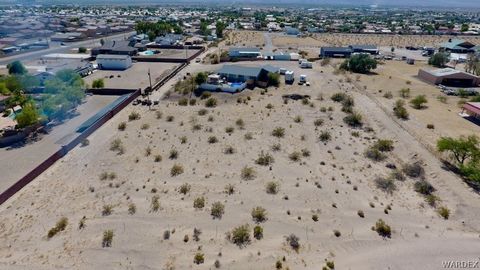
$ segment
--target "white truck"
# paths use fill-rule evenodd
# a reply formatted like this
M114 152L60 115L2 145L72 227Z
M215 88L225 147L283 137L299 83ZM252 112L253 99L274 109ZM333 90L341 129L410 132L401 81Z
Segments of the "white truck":
M307 61L303 61L300 65L301 68L312 68L313 66L312 67L312 62Z
M307 76L302 74L302 76L301 74L299 80L298 84L301 85L306 84L307 82Z
M286 71L285 74L285 83L290 84L292 84L294 80L294 72L292 71Z
M287 71L287 69L285 68L281 68L280 67L279 72L281 75L285 75L285 74Z

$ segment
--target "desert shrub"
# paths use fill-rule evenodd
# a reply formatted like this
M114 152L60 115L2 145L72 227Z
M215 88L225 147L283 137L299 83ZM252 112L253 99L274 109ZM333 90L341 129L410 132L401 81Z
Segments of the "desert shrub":
M185 136L183 136L178 139L180 139L180 143L183 144L185 144L187 142L188 138Z
M439 95L438 97L437 95L437 100L442 103L446 104L447 102L447 97L445 96Z
M145 150L145 156L147 156L147 157L151 155L151 151L152 151L150 147L151 146L147 146L147 148Z
M393 180L390 178L377 177L375 180L375 183L376 187L387 193L392 193L396 190L396 186Z
M335 269L335 265L333 261L326 261L326 266L330 269Z
M403 120L407 120L409 118L409 114L406 108L405 107L405 102L402 100L397 100L393 109L393 111L396 117Z
M242 120L244 119L237 119L235 123L240 129L243 129L245 125L244 121Z
M300 116L296 116L295 118L294 116L294 121L295 123L299 123L303 122L303 118Z
M166 118L166 121L169 122L173 122L174 118L174 116L170 115L169 114Z
M228 126L230 127L226 127L225 130L225 132L228 134L232 134L234 131L234 127Z
M194 241L198 242L200 239L199 237L201 234L202 233L200 229L194 228L193 233L193 237L192 237Z
M160 155L155 155L154 158L154 162L161 162L162 160L162 156Z
M136 213L136 205L134 203L130 203L128 206L128 212L131 216L132 215Z
M374 229L379 235L383 237L390 238L391 236L391 227L387 224L381 219L379 219L376 223Z
M271 181L266 184L266 193L269 194L277 194L279 192L280 186L277 182Z
M121 139L117 138L118 139L114 139L110 144L110 150L113 151L117 152L118 154L122 154L124 153L124 149L123 142L122 143Z
M192 106L196 105L196 101L198 100L194 99L190 99L189 102L190 105Z
M185 195L190 192L191 188L191 185L189 183L185 183L183 184L179 187L178 192Z
M102 211L102 216L108 216L112 214L113 210L113 206L111 205L104 205Z
M103 234L102 243L102 247L111 247L112 245L113 237L114 235L113 230L105 230Z
M269 102L266 106L267 109L272 109L275 107L270 103Z
M218 142L218 141L217 137L213 136L210 136L208 139L208 143L213 144Z
M362 118L363 118L361 114L357 112L353 112L344 117L343 121L348 125L352 127L360 127L363 125Z
M212 107L216 107L217 105L217 99L213 97L209 98L207 101L206 99L205 106L210 108Z
M216 218L221 219L222 215L223 217L225 206L221 202L217 201L212 204L211 211L211 215L214 219Z
M357 213L359 217L364 218L365 216L364 212L362 210L358 210Z
M198 265L199 264L203 264L204 262L204 254L200 252L197 252L194 257L194 263Z
M281 145L278 143L276 143L271 146L272 151L275 151L276 152L281 150Z
M259 240L263 238L263 229L260 225L256 225L253 230L253 234L255 239Z
M240 247L242 247L250 243L250 228L248 224L247 224L236 227L232 230L229 237L231 242L239 246Z
M245 132L244 139L247 140L252 140L253 138L253 137L252 133L248 132L246 134Z
M255 178L256 174L256 173L253 167L250 167L246 166L242 168L241 173L241 178L244 180L253 180Z
M295 234L291 234L285 238L287 242L289 246L296 251L300 248L299 237L298 238Z
M172 177L177 176L183 173L184 171L183 166L182 166L178 164L174 164L171 169L170 172L170 174Z
M340 69L343 70L347 70L356 73L360 73L365 74L370 72L370 70L375 69L377 66L377 60L373 58L368 54L356 54L358 55L354 55L349 58L345 59L343 63L340 65Z
M225 146L224 153L225 154L233 154L235 153L235 149L231 146L227 146L226 148Z
M430 65L440 68L444 67L449 60L449 58L447 54L443 52L439 52L434 54L429 58L428 63Z
M206 109L201 109L198 111L198 115L203 116L207 114L208 112L208 110Z
M437 212L442 218L447 219L448 219L450 215L450 211L447 207L443 206L442 206L437 209Z
M125 130L127 125L126 122L123 121L119 123L118 126L118 130L123 131Z
M414 178L423 178L425 174L425 172L423 168L420 164L415 162L416 163L406 164L403 167L403 172L408 176Z
M202 93L200 98L203 100L203 99L207 99L211 97L211 93L209 92L204 92Z
M285 129L282 127L276 127L272 132L272 136L279 138L283 138L285 134Z
M397 169L394 169L390 174L390 178L396 180L400 181L404 181L405 179L405 177L403 173L401 173L403 172Z
M348 96L344 93L338 92L336 93L335 93L331 96L331 100L333 100L335 102L341 102Z
M316 127L320 126L324 123L323 119L317 118L319 119L315 119L314 121L314 124Z
M410 88L403 88L399 91L399 95L403 98L405 98L405 99L410 97Z
M354 104L354 100L351 96L347 95L346 96L341 102L342 106L342 111L346 113L352 113L353 111Z
M186 98L180 98L182 99L178 100L178 104L181 106L187 106L188 104L188 99Z
M256 159L255 163L259 165L266 166L267 166L271 165L274 161L274 159L272 155L268 153L264 153L263 151L258 155L260 156Z
M310 150L309 150L305 148L301 150L302 156L305 157L309 157L311 154Z
M205 205L205 199L202 195L202 197L198 197L194 199L194 201L193 205L195 209L202 209Z
M170 234L171 234L169 230L165 230L167 231L164 231L163 235L163 239L165 240L169 240L170 238Z
M428 195L432 194L435 190L435 189L428 181L424 180L420 180L420 181L415 182L414 186L414 190L419 193L423 195Z
M133 111L129 114L128 119L130 121L139 120L141 117L139 113L135 111Z
M330 132L325 130L326 131L321 131L320 135L319 136L320 141L325 142L329 141L331 140L331 136Z
M289 159L295 162L296 162L300 161L301 157L301 153L297 151L295 151L290 154L289 155Z
M229 195L230 195L234 194L235 190L235 186L232 184L227 184L224 188L224 192Z
M433 194L429 194L425 196L425 200L430 206L435 207L436 207L437 204L440 199L439 197Z
M323 58L320 63L321 66L325 66L329 64L330 62L330 58L326 57L328 58Z
M414 98L415 99L410 100L410 104L411 104L413 108L417 109L421 109L425 108L425 106L424 104L428 102L428 101L425 95L419 95Z
M391 151L394 149L393 142L392 140L382 139L380 139L376 141L373 147L374 147L380 151L385 152Z
M156 111L155 113L156 119L161 119L163 115L164 114L160 111Z
M58 233L65 230L68 224L68 219L64 217L63 217L58 221L57 221L56 225L48 231L47 236L48 238L52 238L54 236Z
M391 91L387 91L383 96L384 98L391 99L393 98L393 95Z
M376 148L374 147L369 147L364 153L365 157L366 157L374 161L382 161L386 159L388 157Z
M219 259L215 260L214 265L214 267L218 269L219 268L221 267L221 264L219 260L217 260Z
M264 207L256 206L258 207L254 207L251 212L252 219L257 223L259 223L263 222L267 220L267 214L266 209L262 208Z

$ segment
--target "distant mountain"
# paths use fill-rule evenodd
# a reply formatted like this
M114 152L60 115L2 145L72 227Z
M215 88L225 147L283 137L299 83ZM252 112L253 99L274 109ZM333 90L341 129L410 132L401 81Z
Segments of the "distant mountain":
M337 5L362 6L377 5L378 7L387 6L399 6L422 7L438 7L461 8L469 7L480 8L480 0L396 0L174 0L137 0L132 2L131 0L78 0L73 3L80 4L137 4L141 5L148 4L167 4L190 3L214 3L231 4L235 3L240 5L245 4L270 4L274 5L289 4L298 4L311 6L320 5ZM7 4L33 4L31 3L40 4L71 4L74 2L67 0L0 0L0 3Z

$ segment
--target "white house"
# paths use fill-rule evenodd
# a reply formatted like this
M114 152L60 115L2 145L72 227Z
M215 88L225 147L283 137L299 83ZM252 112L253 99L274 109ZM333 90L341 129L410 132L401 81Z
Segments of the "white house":
M124 70L129 68L132 64L132 60L130 56L128 55L115 55L103 54L99 54L96 59L97 61L98 69L111 70Z

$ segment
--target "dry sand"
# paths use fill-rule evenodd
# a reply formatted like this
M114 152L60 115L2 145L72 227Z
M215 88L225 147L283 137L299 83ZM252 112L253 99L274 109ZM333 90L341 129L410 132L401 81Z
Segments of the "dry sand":
M90 146L77 148L0 207L0 269L213 269L214 261L219 259L222 269L273 269L276 261L285 257L283 269L321 269L326 259L335 261L336 269L441 269L443 260L478 259L480 223L478 197L458 177L442 169L440 162L403 128L395 122L368 96L351 84L338 82L344 77L333 75L333 68L315 66L313 70L299 70L293 62L280 64L308 76L312 86L283 85L262 95L260 90L246 91L238 95L213 94L220 102L204 116L197 115L204 102L197 99L197 106L177 106L175 95L161 102L155 109L163 114L158 120L155 112L144 108L129 106L90 137ZM415 160L425 164L426 178L439 190L435 193L452 212L449 220L443 220L413 189L414 179L396 182L397 190L389 195L375 188L374 177L387 175L390 171L385 165L392 162L398 166ZM240 248L227 240L224 233L241 224L255 225L249 213L254 206L263 206L267 211L268 220L262 224L265 237ZM342 122L344 115L339 104L331 101L330 96L337 91L348 92L355 98L356 108L364 115L366 124L375 131L353 130ZM395 149L385 162L372 162L361 154L377 138L394 139ZM384 239L370 229L380 217L393 227L392 239ZM310 94L313 107L298 101L283 102L280 95L288 93ZM62 216L69 219L67 229L47 240L47 232ZM221 219L212 219L209 209L216 200L225 204L225 213ZM117 131L117 125L133 111L140 112L142 119L128 122L125 132ZM262 150L275 158L271 167L256 165L255 161ZM285 236L293 233L299 237L301 246L297 253L285 243ZM114 233L112 248L102 248L102 233L111 228ZM244 166L253 167L256 172L255 180L241 180L240 173ZM121 155L109 150L111 141L118 138L123 142L125 153ZM289 158L289 154L307 148L311 155L293 163ZM280 183L280 192L275 195L265 193L265 186L270 180ZM194 210L193 199L200 196L206 197L205 210ZM330 131L333 140L325 144L318 141L320 131ZM185 172L175 177L170 176L170 168L175 164L181 164ZM276 126L285 127L285 138L276 138L270 135ZM151 211L151 200L154 195L159 195L161 209L157 212ZM193 257L199 251L205 254L205 264L193 264ZM178 192L179 186L185 183L191 184L191 191L184 196ZM99 180L101 172L115 172L116 178L112 180ZM102 206L113 205L113 214L102 217ZM202 231L199 242L191 240L194 227ZM226 184L235 185L236 192L232 195L224 194ZM178 149L179 156L174 161L168 158L171 149ZM128 203L135 203L137 210L134 215L128 215ZM231 155L223 154L225 147L231 145L237 151ZM241 117L246 124L243 130L234 124ZM86 216L86 228L78 229L79 220ZM323 118L324 124L316 129L312 121ZM216 136L219 142L212 144L206 142L210 136ZM170 240L163 240L164 230L171 230ZM278 142L282 150L274 152L270 146ZM320 107L334 107L333 112L321 112ZM224 130L229 126L236 128L230 136ZM201 130L192 131L193 124L201 124ZM357 215L358 209L365 211L365 219ZM162 155L162 161L154 162L154 155ZM302 123L293 122L296 116L302 116ZM313 213L319 215L318 223L312 220ZM335 237L332 230L340 230L341 236ZM352 130L361 133L358 138L351 135ZM151 148L151 156L145 156L147 146ZM185 144L179 143L182 136L188 137ZM251 133L253 139L245 140L246 133ZM144 123L149 123L149 129L140 129ZM391 205L392 210L385 214L386 205ZM183 240L185 235L190 236L187 244ZM175 116L172 122L167 121L168 116ZM265 108L270 102L272 109Z

